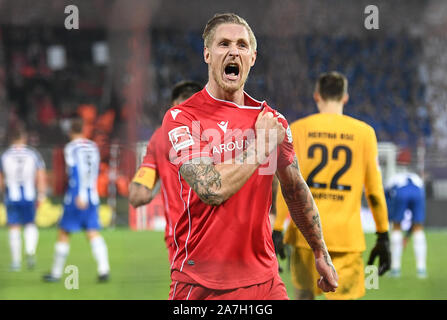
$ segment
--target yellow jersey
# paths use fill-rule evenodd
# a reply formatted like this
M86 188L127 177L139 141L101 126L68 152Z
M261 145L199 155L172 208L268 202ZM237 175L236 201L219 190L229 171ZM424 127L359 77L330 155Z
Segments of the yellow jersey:
M329 251L342 252L358 252L366 249L360 214L363 189L372 211L378 232L388 231L388 216L380 169L378 162L378 152L376 136L373 128L361 121L345 115L322 113L318 113L296 121L290 125L294 146L301 172L311 191L319 211L324 239ZM290 223L285 235L284 242L299 247L309 247L307 242L294 223ZM275 230L282 231L282 226L288 214L288 210L281 192L277 193L277 216L274 226Z

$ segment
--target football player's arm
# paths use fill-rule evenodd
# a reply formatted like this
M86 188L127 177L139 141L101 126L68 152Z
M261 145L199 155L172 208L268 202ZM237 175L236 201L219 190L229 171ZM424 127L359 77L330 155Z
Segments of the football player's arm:
M225 201L238 191L242 187L255 171L260 166L256 156L256 143L251 143L249 147L237 156L234 164L214 164L212 158L203 157L190 160L184 163L180 168L180 173L183 178L195 192L204 203L215 206L219 205Z
M257 142L260 136L250 143L246 150L237 155L231 164L224 163L214 164L212 159L208 157L195 158L182 164L179 171L183 178L195 192L204 203L215 206L219 205L225 201L238 191L254 173L261 163L265 161L278 144L284 140L285 130L281 123L269 112L266 113L260 112L255 125L257 132L264 132L265 136L262 141L270 148L265 148L265 153L260 154L256 152ZM276 140L269 143L268 136L269 130L277 130Z
M296 155L293 162L287 167L277 170L277 175L280 182L282 193L289 209L290 215L293 221L297 226L309 244L313 251L316 263L316 268L322 277L318 282L319 287L326 292L330 291L334 292L337 287L338 276L333 265L325 243L323 237L319 213L311 193L300 172Z
M284 227L284 223L287 218L289 214L289 211L287 205L283 196L282 197L282 192L277 192L275 204L276 206L276 215L273 227L274 230L282 232ZM278 190L281 191L281 187L278 187Z
M133 178L129 186L129 194L128 196L130 204L135 208L150 203L156 193L155 187L158 180L157 161L157 155L155 147L159 141L160 131L158 128L152 136L146 147L146 153L139 168Z
M365 157L367 160L367 165L365 179L365 193L369 206L371 209L376 226L376 230L377 238L375 246L371 250L368 260L368 265L372 265L377 257L379 258L379 266L378 270L381 277L391 266L391 255L388 231L389 227L388 218L388 214L381 174L378 162L378 152L376 136L372 128L370 128L370 131L367 136L367 142L365 150Z
M146 167L141 167L137 172L129 186L129 201L133 207L137 208L138 207L149 203L152 199L155 194L154 189L156 183L158 179L157 173L155 169Z
M272 234L272 238L276 254L282 259L285 259L286 255L283 240L283 227L285 219L288 213L287 207L285 204L283 197L278 194L279 184L278 179L275 174L273 178L272 191L272 206L271 213L272 217L271 218L273 229ZM278 208L278 204L286 206L285 213L283 207Z
M388 214L384 190L382 180L382 178L378 162L378 150L376 137L372 128L367 138L368 138L365 156L367 160L367 165L365 179L365 193L368 204L372 212L376 226L376 230L380 233L387 232L389 228L388 218Z

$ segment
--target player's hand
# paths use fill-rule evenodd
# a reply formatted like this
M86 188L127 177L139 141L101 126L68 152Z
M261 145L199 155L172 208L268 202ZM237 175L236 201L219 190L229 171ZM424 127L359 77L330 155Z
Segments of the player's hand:
M261 146L264 145L265 156L268 157L271 152L276 148L276 146L282 143L284 139L285 135L285 129L282 124L278 121L278 117L274 117L273 112L267 112L261 111L258 116L255 125L257 139L261 139ZM273 138L277 138L272 141L269 140L269 138Z
M317 286L324 292L335 292L338 285L338 276L332 262L328 252L327 251L320 257L315 257L316 268L319 274L320 274L320 278L317 282Z
M88 205L88 203L84 202L78 195L75 199L75 204L78 209L83 210L87 209Z
M378 255L379 259L379 267L378 271L380 276L390 269L391 265L391 259L390 244L389 239L388 232L381 233L377 232L377 241L375 246L372 250L369 257L368 265L373 265L375 260Z
M282 260L286 258L285 251L285 247L283 241L283 235L281 231L273 230L272 237L275 250L276 253Z

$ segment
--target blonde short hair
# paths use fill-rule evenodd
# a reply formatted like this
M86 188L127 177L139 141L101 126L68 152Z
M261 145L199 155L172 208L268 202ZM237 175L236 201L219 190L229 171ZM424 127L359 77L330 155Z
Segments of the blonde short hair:
M252 30L245 19L233 13L223 13L221 14L215 14L213 18L208 21L205 27L202 37L204 41L204 46L209 48L210 47L214 37L215 31L219 25L224 24L238 24L244 26L247 30L249 34L250 40L250 45L255 52L257 49L257 43L256 38Z

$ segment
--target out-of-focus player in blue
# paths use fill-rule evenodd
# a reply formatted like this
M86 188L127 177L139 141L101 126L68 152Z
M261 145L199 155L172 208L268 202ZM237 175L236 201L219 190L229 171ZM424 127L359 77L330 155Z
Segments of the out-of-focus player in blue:
M0 189L4 194L4 198L7 214L7 221L9 228L9 241L12 260L11 267L11 271L17 271L21 270L22 252L21 225L24 227L24 233L25 251L27 259L27 265L30 270L35 266L35 256L38 240L38 230L34 222L35 218L36 208L39 202L45 200L46 188L46 179L45 164L39 152L32 148L26 145L27 140L27 136L25 128L19 124L10 131L11 144L7 150L2 154L0 164Z
M58 240L55 246L54 260L51 273L44 275L44 280L50 282L58 281L62 275L66 259L69 252L69 234L84 229L91 246L93 255L97 263L98 281L103 282L108 280L110 271L107 246L103 238L99 232L100 227L98 215L99 198L97 190L97 179L99 170L100 158L99 150L94 142L84 138L83 131L83 124L82 119L76 118L71 121L70 136L70 142L65 146L64 155L69 178L68 185L64 200L64 211L59 226Z
M386 197L388 206L389 218L392 223L391 246L392 259L390 276L400 277L402 255L404 244L404 237L401 225L404 219L406 210L410 210L412 215L412 225L410 231L413 236L413 244L416 261L417 275L420 278L427 278L427 272L426 267L427 245L423 226L425 219L425 196L424 183L420 176L408 169L409 160L400 154L397 161L398 165L397 173L390 177L386 185Z

